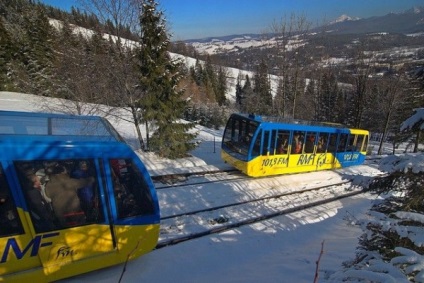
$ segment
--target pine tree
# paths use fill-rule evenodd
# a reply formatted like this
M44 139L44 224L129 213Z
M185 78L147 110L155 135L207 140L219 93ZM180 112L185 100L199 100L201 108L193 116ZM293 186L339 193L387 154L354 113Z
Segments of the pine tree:
M203 77L202 83L205 88L206 94L208 98L208 100L212 102L217 100L216 99L217 95L216 93L217 79L213 64L212 64L210 56L207 56L204 69L203 70L203 74L202 79Z
M283 75L283 96L285 100L286 112L286 117L295 118L296 101L296 97L295 84L293 78L295 78L289 74L291 73L287 72Z
M254 81L254 91L256 98L257 104L257 109L256 113L264 115L268 115L271 114L272 106L272 97L271 90L270 81L268 77L268 67L266 63L262 60L260 64L258 65L257 70L255 74Z
M236 98L236 107L241 111L244 98L244 96L241 83L241 73L239 73L237 77L237 81L235 90L236 90L235 96Z
M6 28L3 22L3 18L0 16L0 91L14 91L13 82L10 77L10 72L12 64L14 45L12 38Z
M203 78L203 67L201 63L200 63L198 59L196 59L196 62L194 67L193 78L198 86L200 86L202 84Z
M395 138L393 140L393 153L396 147L400 142L404 142L408 140L414 140L414 152L418 152L418 145L422 140L422 132L418 126L419 123L411 129L406 129L399 132L401 122L405 121L409 117L416 111L416 109L424 107L424 67L420 67L409 72L404 72L407 77L400 76L404 79L400 88L402 91L400 95L401 97L395 104L396 111L395 111L393 119L396 128L392 129L395 134ZM389 82L393 83L394 79Z
M34 6L34 7L31 6L24 14L23 27L25 31L25 35L22 46L22 50L25 62L25 68L28 75L29 79L26 83L25 91L35 94L47 96L51 96L51 82L53 74L53 69L55 57L54 50L52 45L55 34L44 11L41 7Z
M245 78L245 82L242 89L243 98L242 102L242 106L241 108L242 112L251 113L255 113L256 108L253 101L254 97L254 94L250 79L248 75L246 75Z
M282 78L279 78L276 92L274 100L274 114L280 117L285 117L285 103L286 101L284 89L284 82Z
M320 81L321 83L319 87L318 110L318 120L320 121L335 122L339 122L337 113L336 108L337 103L338 105L338 100L340 96L340 92L337 85L337 81L335 75L330 71L324 73Z
M140 16L140 25L141 29L140 46L137 57L139 61L140 87L145 95L139 102L144 119L155 126L155 131L150 140L148 138L148 147L156 152L163 157L174 158L185 156L189 150L193 149L194 145L192 142L194 135L188 132L195 126L191 123L184 123L179 120L183 117L187 104L182 98L183 90L177 90L176 87L181 78L180 67L181 63L171 60L168 51L170 42L167 34L165 22L162 12L157 10L157 3L153 0L141 0L142 8Z
M82 67L83 65L80 54L82 50L82 46L83 42L80 42L78 37L74 34L68 21L64 21L61 28L58 33L56 50L61 55L57 57L55 71L55 81L58 85L54 85L55 89L55 97L68 99L71 100L77 100L76 93L76 83L80 83L79 81L81 78L76 79L76 75L84 71Z
M316 115L315 111L316 107L316 96L315 81L311 79L306 87L305 93L301 101L300 106L302 109L302 119L311 120L313 120Z
M410 83L410 89L408 89L412 94L412 99L410 99L410 105L413 107L424 107L424 66L420 66L409 73L407 75L408 80Z
M220 66L218 70L217 83L215 92L216 98L216 100L219 106L222 106L226 104L227 100L226 101L227 83L227 75L226 71L224 67Z

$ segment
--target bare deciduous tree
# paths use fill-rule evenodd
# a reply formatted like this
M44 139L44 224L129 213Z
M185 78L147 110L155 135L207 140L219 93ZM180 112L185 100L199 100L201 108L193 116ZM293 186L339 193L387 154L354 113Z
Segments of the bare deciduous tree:
M109 103L123 108L124 110L129 111L129 115L124 117L131 117L131 121L135 126L141 148L144 149L144 142L140 128L142 121L140 113L139 102L145 95L140 89L135 70L137 63L134 59L134 50L138 48L138 43L122 38L122 34L124 27L129 27L134 32L139 31L139 17L141 9L141 0L79 0L82 7L89 12L98 16L101 22L105 23L109 21L113 22L115 34L110 35L110 39L114 44L115 49L114 52L113 61L109 66L107 73L113 82L110 86L114 91L114 95L103 98Z
M282 88L287 93L279 93L288 103L284 106L292 108L291 109L290 117L296 118L297 112L298 96L305 91L302 87L306 84L299 81L305 79L301 66L303 53L301 50L304 43L303 41L311 25L307 20L306 15L295 16L297 15L292 14L289 20L283 18L279 21L274 21L271 25L271 34L274 34L276 39L276 46L274 56L278 63L278 75L281 77L289 80L289 82L283 82L286 86L291 85L287 88ZM286 113L286 110L274 110L278 113Z
M364 109L365 111L365 105L368 99L369 95L369 87L370 75L374 66L374 61L372 57L372 54L366 55L366 44L362 42L358 47L356 51L356 56L353 60L354 67L353 80L354 90L352 102L352 111L351 116L353 120L351 125L358 128L362 128Z

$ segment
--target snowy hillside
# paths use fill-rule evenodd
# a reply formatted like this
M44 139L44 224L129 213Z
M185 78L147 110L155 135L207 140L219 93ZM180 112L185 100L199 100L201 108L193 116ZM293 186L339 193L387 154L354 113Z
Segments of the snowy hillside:
M250 80L255 76L254 72L239 69L235 68L227 67L226 68L228 74L227 81L227 89L226 98L231 101L235 101L237 79L240 73L241 81L241 85L243 86L245 82L246 75L248 75ZM181 60L188 67L195 66L196 62L196 59L189 57L173 53L170 53L171 57L177 59ZM278 76L270 75L271 87L272 94L274 95L276 92L278 84Z
M204 54L213 54L226 53L237 52L243 49L253 48L272 48L276 46L281 43L281 38L274 36L258 36L254 37L250 36L236 36L230 39L226 39L214 38L209 41L194 41L190 43L199 53ZM289 51L303 45L304 43L298 40L295 37L289 41L286 47L288 51Z
M245 80L245 76L248 75L250 79L253 78L254 74L253 72L234 68L226 68L228 72L227 83L228 83L227 88L226 98L231 101L235 101L235 89L238 75L241 74L241 82L243 86ZM196 65L196 59L178 54L174 53L170 53L171 58L178 59L182 61L189 68ZM75 34L80 34L86 37L90 37L95 33L91 30L76 26L71 25ZM270 76L271 82L271 88L274 94L276 90L278 83L278 77L273 75ZM121 39L124 45L131 48L137 45L137 42L129 40ZM62 27L62 22L54 19L50 19L50 24L58 29ZM111 37L113 41L117 39L117 36L112 36L108 34L104 34L103 37L106 41ZM265 44L271 45L275 43L275 38L265 42ZM231 45L223 44L223 48L232 48ZM245 38L246 44L251 41L247 38ZM294 47L299 42L292 42ZM262 46L260 45L263 44L258 42L258 46ZM244 40L240 39L242 41Z

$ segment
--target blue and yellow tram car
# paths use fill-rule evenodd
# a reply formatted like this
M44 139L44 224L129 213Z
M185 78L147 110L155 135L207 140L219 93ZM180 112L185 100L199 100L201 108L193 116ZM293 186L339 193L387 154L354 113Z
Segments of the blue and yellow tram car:
M256 177L342 168L349 166L362 164L365 159L368 143L369 132L365 130L348 128L339 125L286 119L275 117L262 117L257 115L237 114L232 114L228 121L223 135L221 155L222 159L249 176Z
M122 139L116 131L104 118L55 114L0 111L0 281L15 282L49 282L120 263L139 256L153 250L158 241L160 216L156 192L146 168L134 152Z

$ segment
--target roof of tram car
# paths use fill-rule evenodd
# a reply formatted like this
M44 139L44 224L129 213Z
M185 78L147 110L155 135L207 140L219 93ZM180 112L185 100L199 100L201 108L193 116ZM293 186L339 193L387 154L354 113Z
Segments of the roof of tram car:
M274 116L264 116L255 114L237 113L233 113L234 116L238 116L260 123L279 123L294 126L309 126L335 129L358 130L363 130L361 129L354 129L338 123L326 122L312 121L304 120Z
M0 140L31 141L65 141L82 142L86 141L101 142L111 142L115 141L122 142L124 141L117 131L110 124L106 119L98 116L84 116L64 114L33 112L7 111L0 111Z

